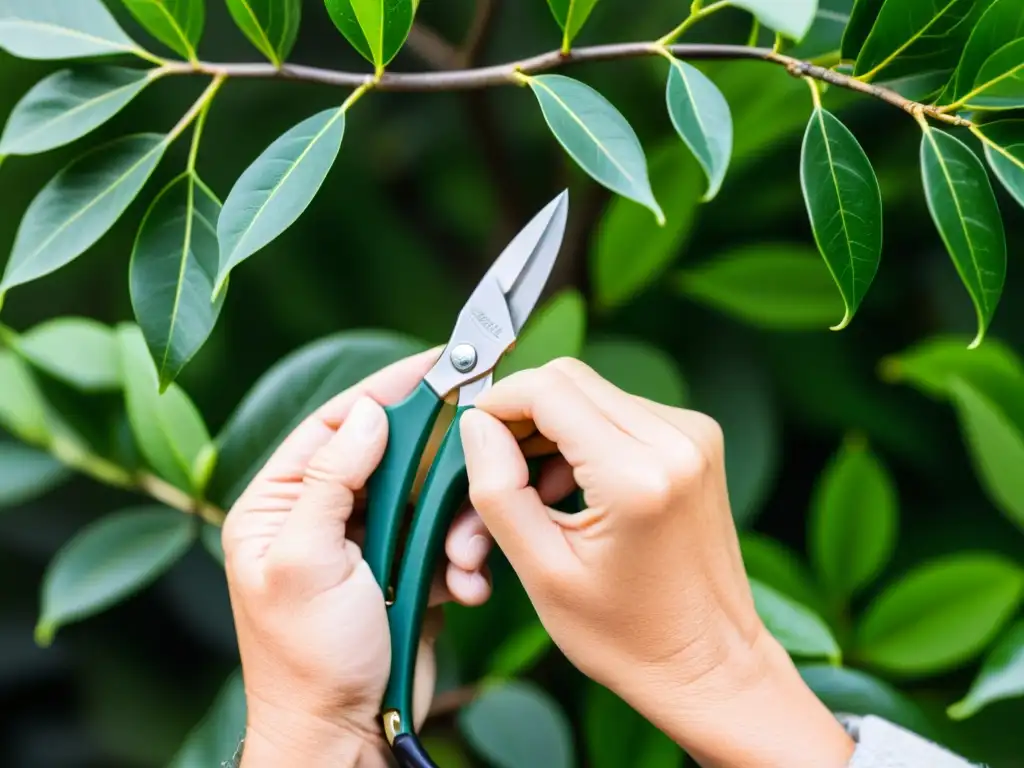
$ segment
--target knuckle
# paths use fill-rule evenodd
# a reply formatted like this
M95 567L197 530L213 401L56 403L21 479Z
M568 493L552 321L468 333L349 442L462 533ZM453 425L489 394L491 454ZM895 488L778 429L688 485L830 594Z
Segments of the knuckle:
M570 377L589 374L593 373L593 369L585 363L579 359L567 356L562 356L552 360L545 366Z

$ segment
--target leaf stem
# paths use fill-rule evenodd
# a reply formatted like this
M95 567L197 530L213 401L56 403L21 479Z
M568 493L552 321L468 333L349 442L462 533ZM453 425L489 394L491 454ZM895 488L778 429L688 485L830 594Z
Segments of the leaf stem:
M340 108L342 112L346 112L366 94L370 90L375 86L375 80L369 80L358 87L349 95Z
M749 36L747 45L751 47L756 47L760 32L760 22L758 18L754 17L750 34Z
M821 94L817 81L811 78L805 77L804 79L810 88L813 104L816 110L822 108Z
M210 103L228 76L226 72L215 72L211 82L201 95L169 133L166 140L168 144L174 141L199 116L206 111Z
M196 169L198 153L205 124L213 100L212 96L206 99L200 110L193 133L192 141L187 164L187 172L194 173Z
M661 45L668 45L672 43L698 22L717 11L729 5L729 0L720 0L705 7L701 7L700 3L694 2L692 6L690 15L674 29L656 42Z

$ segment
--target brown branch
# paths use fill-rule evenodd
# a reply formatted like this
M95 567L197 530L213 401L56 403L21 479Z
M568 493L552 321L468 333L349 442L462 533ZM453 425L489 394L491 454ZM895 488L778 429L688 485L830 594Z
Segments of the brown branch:
M413 52L434 69L443 70L450 68L461 68L459 64L460 52L434 30L417 22L413 25L407 40L407 45Z
M464 41L459 51L457 64L462 68L470 67L475 63L487 40L495 14L497 0L477 0L475 13L472 19Z

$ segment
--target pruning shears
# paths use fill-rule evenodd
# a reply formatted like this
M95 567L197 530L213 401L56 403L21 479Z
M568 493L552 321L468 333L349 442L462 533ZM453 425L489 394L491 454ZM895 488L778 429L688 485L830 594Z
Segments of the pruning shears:
M414 675L419 639L431 584L446 533L469 488L459 428L460 417L473 406L476 398L493 384L493 369L513 344L535 306L549 278L563 240L568 212L568 190L554 198L517 234L484 275L462 309L447 344L434 366L405 400L386 409L389 425L387 451L367 487L367 530L363 554L387 599L392 648L392 666L382 709L383 729L396 759L403 768L436 768L414 733L412 705ZM427 442L446 399L458 389L456 411L426 475L413 514L401 564L395 564L398 535L404 521L403 513Z

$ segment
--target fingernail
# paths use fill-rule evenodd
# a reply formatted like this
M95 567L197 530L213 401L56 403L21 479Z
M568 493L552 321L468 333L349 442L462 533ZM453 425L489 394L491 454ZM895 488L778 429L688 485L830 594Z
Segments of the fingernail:
M487 539L483 536L478 534L471 537L465 548L465 554L468 564L473 568L479 568L484 562L487 556L489 549L489 545Z
M347 430L357 435L368 437L376 434L380 412L379 406L368 398L362 397L352 406L344 425Z

